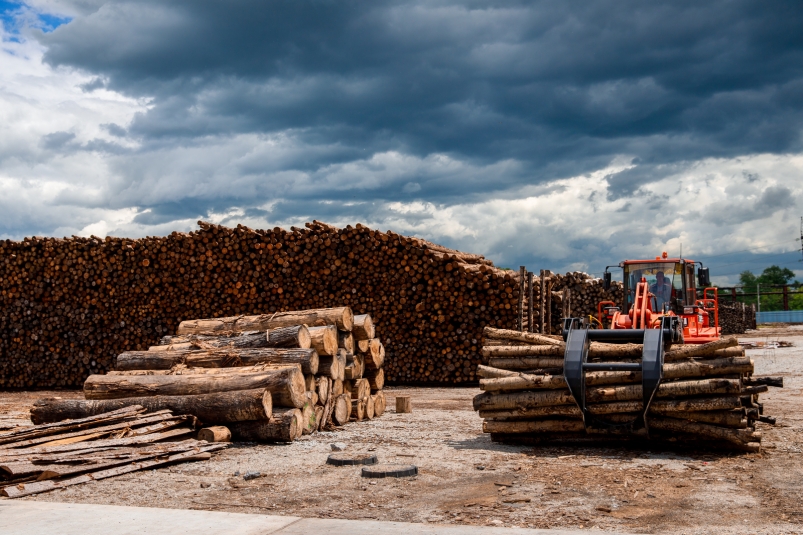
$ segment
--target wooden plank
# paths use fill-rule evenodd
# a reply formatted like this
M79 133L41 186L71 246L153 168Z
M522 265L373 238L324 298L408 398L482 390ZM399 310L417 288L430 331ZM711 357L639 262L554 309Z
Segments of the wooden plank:
M35 445L61 441L93 434L99 437L120 430L122 430L165 420L177 418L168 411L157 411L159 412L128 420L101 427L53 435L49 435L19 442L14 442L0 446L0 451L13 448L28 447ZM71 442L62 442L68 444Z
M156 458L119 467L112 468L78 476L70 479L57 481L53 480L38 481L33 483L22 483L6 487L0 490L0 495L11 498L16 498L40 493L117 476L170 463L183 461L196 457L200 453L215 451L226 447L225 443L217 443L193 449L189 451L162 458Z
M103 439L92 442L98 447L111 446L125 446L141 444L148 444L186 434L193 433L195 429L187 428L180 428L152 434L116 439ZM86 444L80 443L45 448L38 446L16 450L22 453L28 453L32 454L41 453L57 453L70 452L86 448Z
M133 418L138 414L145 412L144 407L133 405L121 409L80 419L70 420L41 425L11 433L0 435L0 444L4 444L21 440L25 440L72 430L90 427L104 423L110 423L120 421L126 419Z

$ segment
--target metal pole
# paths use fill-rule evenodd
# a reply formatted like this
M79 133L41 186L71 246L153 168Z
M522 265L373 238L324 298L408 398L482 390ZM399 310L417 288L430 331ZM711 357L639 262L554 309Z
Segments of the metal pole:
M789 309L788 290L788 286L784 284L783 289L783 310L788 311Z
M760 306L760 284L757 284L757 314L760 314L761 311Z
M545 270L540 270L540 288L539 303L540 333L545 334Z
M526 270L525 266L520 266L520 272L519 270L520 278L520 289L518 303L518 331L523 332L524 311L523 306L524 302L525 284L525 276Z
M533 273L528 271L527 275L528 297L528 328L529 332L535 332L534 326L533 307Z

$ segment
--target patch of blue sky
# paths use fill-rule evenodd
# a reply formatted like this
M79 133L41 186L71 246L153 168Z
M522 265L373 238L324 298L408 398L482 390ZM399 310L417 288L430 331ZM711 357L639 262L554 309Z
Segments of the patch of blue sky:
M17 36L22 28L26 26L36 28L46 33L51 32L60 26L69 22L72 18L55 15L50 13L38 12L23 2L8 0L0 0L0 22L11 40L18 41Z

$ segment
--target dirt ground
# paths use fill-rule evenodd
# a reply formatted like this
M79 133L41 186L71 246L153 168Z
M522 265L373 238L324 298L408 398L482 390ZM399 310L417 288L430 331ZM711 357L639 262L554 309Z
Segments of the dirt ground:
M471 399L479 390L470 388L450 389L388 388L388 411L383 417L369 422L351 423L338 432L306 436L291 445L236 444L208 461L131 474L28 498L33 500L198 509L319 517L547 528L588 528L633 533L699 534L718 533L760 534L803 533L803 462L803 326L777 326L751 331L739 339L757 347L747 351L756 363L756 375L783 375L786 387L762 395L766 414L778 417L777 426L759 424L764 434L762 454L611 447L518 447L495 444L481 432L481 420L471 409ZM334 467L324 464L334 442L346 444L348 452L374 452L382 462L418 465L419 476L406 479L363 479L359 467ZM0 427L25 422L27 409L34 400L49 394L80 398L79 392L0 393ZM413 397L413 414L394 414L396 394ZM267 476L247 481L241 476L255 470ZM792 347L772 348L775 341L790 342Z

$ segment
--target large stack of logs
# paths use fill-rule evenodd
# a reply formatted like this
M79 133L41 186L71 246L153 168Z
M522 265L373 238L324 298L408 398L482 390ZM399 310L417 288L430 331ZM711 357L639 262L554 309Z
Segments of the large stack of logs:
M31 413L34 423L54 422L67 418L85 417L131 405L140 405L152 410L169 410L195 416L205 425L222 425L228 427L234 439L266 442L291 441L307 433L381 416L385 410L384 379L384 345L375 335L375 327L370 315L354 316L349 306L329 309L302 310L261 315L190 320L180 323L176 336L166 336L146 351L127 351L118 355L116 369L104 375L91 375L84 383L85 400L71 401L48 399L38 402Z
M23 428L0 435L0 495L13 498L31 495L170 464L208 459L213 451L225 448L225 444L194 440L196 422L192 416L178 416L165 409L147 413L145 407L133 405L92 416Z
M774 419L763 415L763 406L757 398L771 386L782 386L782 378L753 378L753 364L735 338L730 337L706 344L673 346L666 354L662 380L648 415L649 435L643 429L636 437L663 440L709 441L731 445L747 451L760 450L761 432L756 430L756 422L774 423ZM596 431L591 434L585 430L580 410L570 394L563 376L564 343L559 337L490 328L486 328L483 354L489 358L489 366L479 365L481 393L474 398L474 407L484 419L483 428L494 440L520 442L539 440L577 441L596 440L613 432ZM592 413L611 423L624 423L633 421L642 407L641 374L636 372L600 372L586 372L586 399ZM588 361L637 362L643 347L637 344L610 344L591 342Z
M513 327L516 321L519 285L516 272L499 269L482 257L447 249L419 239L369 229L359 224L340 229L315 221L306 228L255 230L240 226L229 228L203 223L197 232L139 239L111 238L26 238L23 242L0 241L0 388L57 387L80 386L89 375L111 371L116 355L127 349L146 350L185 319L249 315L347 305L358 314L370 313L379 325L387 354L386 379L396 383L457 384L475 381L483 326Z

